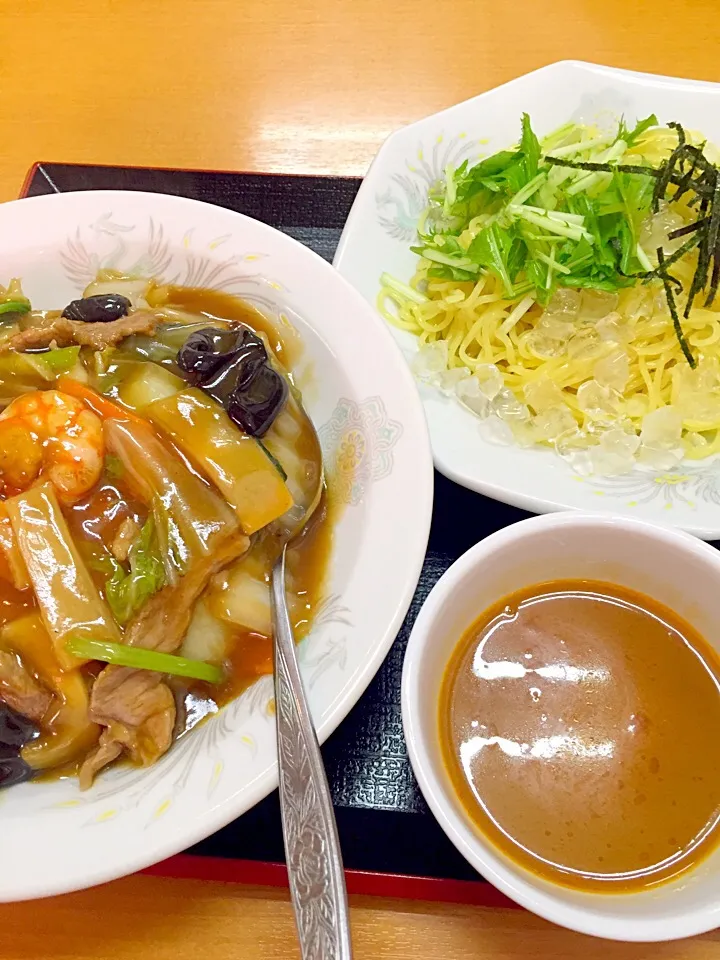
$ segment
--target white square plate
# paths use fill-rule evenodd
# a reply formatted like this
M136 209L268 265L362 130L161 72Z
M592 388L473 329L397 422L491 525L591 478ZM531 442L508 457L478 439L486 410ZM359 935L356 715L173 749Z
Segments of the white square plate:
M407 282L414 273L416 258L410 249L418 216L426 204L429 185L439 179L446 165L501 150L518 141L521 113L529 112L535 130L541 137L570 119L592 121L607 113L630 122L655 112L661 124L675 119L691 129L701 129L711 141L720 142L720 84L655 76L567 60L551 65L397 131L382 146L361 187L345 227L335 259L335 268L375 305L383 271ZM720 538L720 460L688 462L665 474L636 468L631 474L613 477L581 477L550 450L493 445L480 436L479 421L455 401L431 387L420 385L437 468L452 480L481 493L534 512L568 509L598 510L626 514L680 527L706 539ZM392 329L408 361L418 349L414 336Z

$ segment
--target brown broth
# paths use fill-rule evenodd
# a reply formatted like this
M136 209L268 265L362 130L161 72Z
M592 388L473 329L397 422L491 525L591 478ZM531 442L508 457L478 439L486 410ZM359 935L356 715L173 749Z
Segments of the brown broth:
M71 534L102 595L111 569L109 546L125 519L132 516L140 525L147 519L147 507L137 501L122 479L106 471L97 486L83 499L64 510ZM238 628L228 623L226 627L228 642L228 679L220 689L199 683L187 686L176 678L170 680L178 700L185 700L185 715L179 712L179 721L185 732L240 694L260 676L272 672L272 640L265 636ZM292 616L297 641L306 635L321 599L331 547L336 508L326 494L300 539L287 552L288 580L298 601ZM280 333L269 319L239 298L215 291L197 288L166 287L165 302L180 309L214 319L242 322L263 334L280 363L290 372L302 353L302 344L296 331L288 324ZM0 570L0 627L37 605L32 591L17 592L7 581L8 571ZM270 532L254 537L252 549L260 559L267 578L279 547ZM311 429L304 429L295 442L295 452L300 459L315 461L321 456L316 436ZM71 764L43 772L39 779L53 779L76 775L81 759ZM167 438L159 435L161 440L182 459L187 469L199 476L196 470ZM89 679L102 667L91 665L83 668Z
M210 319L229 320L246 324L259 333L265 334L272 349L280 363L289 371L296 364L302 352L302 342L293 327L288 324L282 334L268 318L250 304L235 296L218 291L201 288L179 287L169 287L168 304L192 313L203 314Z
M715 759L720 729L720 660L706 640L676 614L650 598L610 583L568 580L535 585L501 599L478 618L456 647L443 679L439 707L440 741L449 778L461 804L477 829L514 862L542 878L583 891L632 892L663 882L697 864L716 846L720 808L720 770Z
M294 592L302 602L292 618L296 642L300 641L308 632L322 596L325 574L332 544L332 529L331 510L325 496L299 542L289 548L286 561L287 571L293 575ZM271 638L253 632L234 629L229 658L230 668L227 681L218 691L204 684L194 689L195 695L212 701L219 706L223 706L237 697L261 676L272 673L273 667L273 646Z
M36 606L35 596L31 590L18 591L7 579L0 578L0 628L11 621L24 615Z

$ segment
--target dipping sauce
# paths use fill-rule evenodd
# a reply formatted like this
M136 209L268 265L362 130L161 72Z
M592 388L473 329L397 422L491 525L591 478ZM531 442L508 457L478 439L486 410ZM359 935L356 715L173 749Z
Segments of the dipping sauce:
M720 766L716 760L720 735L720 659L704 638L671 610L639 593L605 582L565 580L533 585L504 598L483 613L457 645L442 683L439 714L441 749L454 790L475 826L510 859L541 877L581 891L632 892L663 882L696 864L715 848L720 807Z

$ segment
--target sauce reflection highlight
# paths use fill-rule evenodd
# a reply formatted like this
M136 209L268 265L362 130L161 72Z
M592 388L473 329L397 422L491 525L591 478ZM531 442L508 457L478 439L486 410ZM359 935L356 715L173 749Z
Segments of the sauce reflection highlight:
M689 868L713 848L720 807L720 779L714 757L720 726L720 690L717 655L689 625L653 600L607 583L565 581L530 587L500 601L478 619L458 645L444 678L440 706L440 737L448 772L458 797L477 828L520 865L549 880L584 890L629 891L660 883Z

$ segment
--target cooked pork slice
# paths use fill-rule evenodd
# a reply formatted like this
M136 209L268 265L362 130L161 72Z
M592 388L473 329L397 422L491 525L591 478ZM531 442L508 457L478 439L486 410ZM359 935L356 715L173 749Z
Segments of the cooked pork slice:
M0 650L0 700L21 715L36 723L41 720L49 708L53 698L51 693L37 682L32 675L27 672L16 655L8 651Z
M85 760L79 772L80 787L84 790L91 786L96 774L126 751L133 763L139 766L150 766L168 750L172 742L176 716L175 700L171 690L160 677L156 678L146 671L134 671L152 679L145 690L141 690L139 684L133 684L139 699L131 704L129 696L121 707L122 712L133 717L133 722L125 723L110 721L101 736L98 746ZM121 672L127 668L108 667L108 670ZM126 678L118 676L117 681L121 685Z
M81 791L87 789L92 785L96 773L119 757L123 750L123 746L121 742L113 737L108 728L103 731L97 747L87 755L79 771L79 783Z
M107 726L101 741L110 762L119 754L110 755L108 734L129 753L134 762L144 765L162 755L170 747L175 719L175 706L172 694L161 673L110 665L102 671L93 685L90 702L90 715L93 721ZM195 563L176 585L168 585L150 598L126 629L124 639L125 644L171 653L179 648L187 631L195 603L213 576L231 562L246 553L250 545L249 538L234 533L214 554ZM101 768L99 749L88 764L87 781Z
M246 553L250 546L250 539L241 534L234 533L210 555L195 562L184 576L180 578L176 585L168 585L152 596L127 626L124 637L124 643L158 651L172 653L180 647L187 631L195 604L212 577L226 566Z
M75 344L89 347L96 351L115 345L133 334L143 334L152 335L160 321L155 315L146 311L139 311L114 321L99 323L86 323L61 317L47 318L43 322L21 331L0 343L0 353L14 350L20 352L47 347L54 343L58 348Z
M158 700L157 688L163 685L164 675L157 672L117 666L108 666L100 674L91 692L91 715L94 721L108 724L113 721L130 726L140 726L151 716L157 712L159 706L165 707L165 698L162 694L162 702Z

